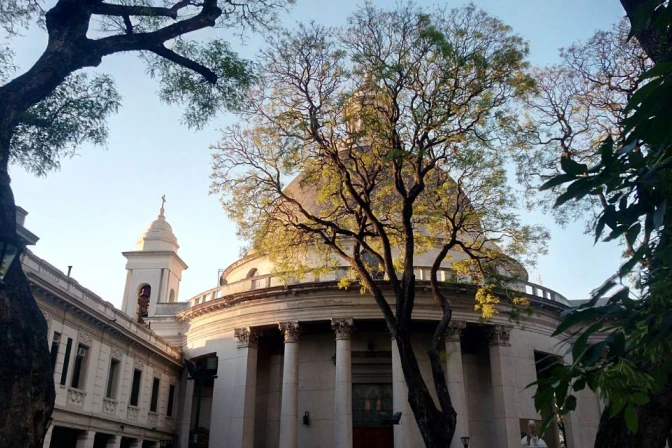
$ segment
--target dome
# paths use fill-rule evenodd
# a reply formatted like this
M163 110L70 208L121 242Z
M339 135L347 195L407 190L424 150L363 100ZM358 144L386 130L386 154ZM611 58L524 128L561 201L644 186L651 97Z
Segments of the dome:
M172 251L176 252L179 247L177 240L170 225L165 219L163 205L156 220L151 223L139 239L136 245L136 249L140 251Z

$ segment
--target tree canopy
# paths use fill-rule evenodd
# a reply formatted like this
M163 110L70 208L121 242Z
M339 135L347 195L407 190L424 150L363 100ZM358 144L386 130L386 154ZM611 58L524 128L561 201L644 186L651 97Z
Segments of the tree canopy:
M411 406L427 446L446 446L454 432L455 418L438 353L453 312L437 273L447 262L464 278L482 286L475 295L475 305L487 318L505 303L496 289L526 273L516 260L542 252L547 235L543 228L523 224L515 210L515 194L507 184L504 163L507 145L515 143L516 113L514 101L528 95L534 84L526 72L527 44L505 24L472 6L451 10L425 10L408 4L389 11L367 5L357 11L343 28L328 28L312 23L269 39L269 49L261 54L259 79L246 96L240 111L241 124L227 127L213 151L213 192L221 195L225 211L238 224L239 234L256 249L271 256L279 273L301 276L311 270L329 269L338 259L351 267L351 275L341 286L354 282L375 299L399 348ZM431 257L431 291L444 316L435 328L429 355L440 406L436 407L419 373L417 360L410 346L409 330L415 298L414 260L421 255ZM526 304L513 295L506 305L514 312Z
M159 96L165 103L182 105L185 109L184 121L189 127L200 128L220 111L235 107L242 93L254 76L254 67L250 62L239 58L227 41L216 37L209 40L190 38L191 33L210 27L246 29L266 28L274 23L276 9L292 2L284 0L256 0L237 2L211 0L202 2L182 1L163 3L148 1L117 2L60 0L49 10L44 2L10 0L0 4L0 25L7 43L0 46L0 84L0 95L8 106L19 106L11 121L13 131L11 140L10 160L41 176L59 166L59 160L73 154L84 141L104 146L107 134L106 119L119 108L120 102L113 80L105 74L83 73L79 69L99 66L103 57L117 52L134 51L146 62L149 75L156 77L160 85ZM40 26L49 36L49 45L34 67L22 75L17 76L10 41L29 26Z

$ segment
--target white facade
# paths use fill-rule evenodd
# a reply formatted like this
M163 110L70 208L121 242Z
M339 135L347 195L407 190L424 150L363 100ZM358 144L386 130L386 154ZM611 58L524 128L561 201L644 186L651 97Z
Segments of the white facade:
M82 438L77 447L141 446L141 441L173 441L175 447L249 448L418 447L423 445L409 405L396 342L391 340L375 301L357 289L339 290L337 282L348 270L344 265L324 274L286 281L274 275L272 262L260 254L249 254L223 271L221 285L179 303L179 282L186 265L177 255L178 245L162 209L132 252L125 252L128 273L122 313L29 253L23 262L49 324L50 339L56 331L61 334L54 377L58 394L53 425L79 429ZM514 326L502 313L484 325L473 308L473 289L456 278L447 261L438 274L454 307L453 323L446 339L445 368L449 390L459 418L453 448L461 448L460 437L470 436L470 448L520 448L529 420L542 421L533 404L534 389L525 387L538 379L539 363L550 355L564 357L565 347L551 335L559 321L559 313L572 304L558 293L524 281L516 287L529 298L536 313L521 326ZM427 287L430 253L415 260L417 285L414 344L420 367L432 394L431 370L425 353L435 323L442 316ZM579 392L577 410L566 417L564 437L568 448L592 447L600 416L600 403L594 394L586 390ZM76 348L82 341L88 348L89 363L81 387L72 387L72 371L61 386L65 345L68 337ZM211 356L216 356L217 377L200 383L186 379L182 356L203 367ZM151 286L147 324L138 324L138 296L141 285ZM112 358L122 366L115 397L106 398L108 378ZM142 388L137 406L129 404L135 369L142 370ZM160 392L156 411L151 411L153 378L159 379ZM381 412L402 414L398 425L384 423ZM560 448L559 430L545 436L548 447ZM170 386L177 392L170 417L166 409ZM96 439L98 433L105 434L106 446Z

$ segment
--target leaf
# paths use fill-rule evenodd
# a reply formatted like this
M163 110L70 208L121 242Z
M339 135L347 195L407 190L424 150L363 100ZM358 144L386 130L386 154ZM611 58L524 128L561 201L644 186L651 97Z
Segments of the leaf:
M633 141L625 145L620 149L617 152L618 155L621 155L629 153L633 149L636 147L637 141Z
M585 354L582 360L586 366L593 366L599 359L604 350L604 348L607 344L606 340L592 345L587 349Z
M586 173L588 168L586 164L581 164L567 157L562 156L560 161L561 169L566 173L570 175L582 175Z
M573 387L572 387L575 392L578 392L584 389L586 385L586 379L584 378L579 378L574 382Z
M646 247L642 246L635 253L630 259L619 268L619 276L623 277L630 273L634 267L644 256Z
M648 396L646 394L639 392L641 393L636 393L631 397L634 404L640 406L647 404L650 400Z
M569 395L566 399L562 410L562 414L566 414L567 413L575 410L576 409L577 401L576 397L573 395Z
M666 200L664 200L657 206L655 211L653 215L653 219L654 229L658 229L659 228L663 225L663 221L666 211Z
M577 310L567 316L563 320L558 326L552 336L556 336L564 332L573 326L585 321L591 320L601 315L601 312L595 308L583 310Z
M641 230L641 225L640 223L636 223L631 227L627 230L626 237L626 239L631 246L635 246L634 245L639 234Z
M624 417L625 419L626 425L629 431L636 434L638 431L638 415L632 403L630 403L625 409Z
M672 61L668 61L662 62L657 63L654 67L646 71L640 75L640 81L642 80L667 74L667 73L672 72Z
M567 182L575 180L577 176L570 174L562 174L556 176L552 178L541 186L539 188L540 192L557 186Z

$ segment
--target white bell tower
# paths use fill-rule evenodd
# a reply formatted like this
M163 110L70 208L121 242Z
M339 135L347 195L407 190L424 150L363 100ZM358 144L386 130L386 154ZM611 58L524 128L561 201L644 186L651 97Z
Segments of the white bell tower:
M177 302L182 272L189 267L185 263L177 254L179 246L171 227L165 219L164 213L165 199L164 194L160 211L156 220L152 222L137 242L135 251L123 252L127 260L126 266L127 276L122 305L122 310L134 319L153 316L156 312L157 303ZM149 299L148 307L143 311L142 299Z

